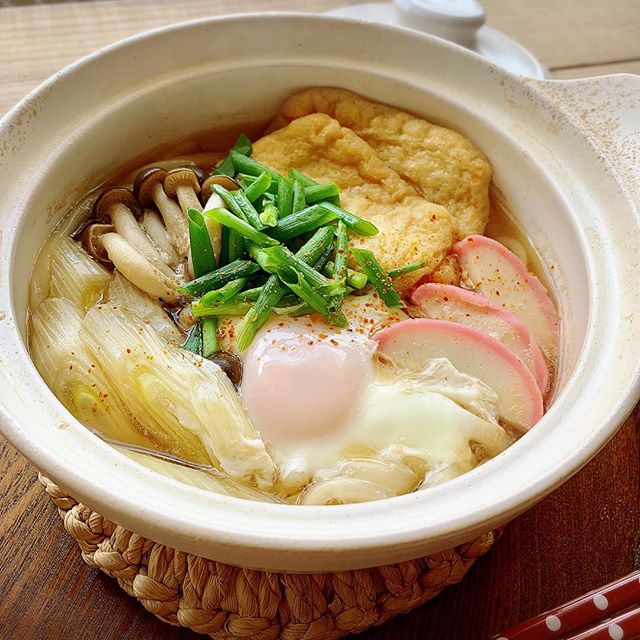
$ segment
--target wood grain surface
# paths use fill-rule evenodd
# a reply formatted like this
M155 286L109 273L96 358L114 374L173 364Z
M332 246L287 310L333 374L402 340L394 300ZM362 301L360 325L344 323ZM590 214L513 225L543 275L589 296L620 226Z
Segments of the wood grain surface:
M488 556L480 560L461 584L448 589L431 603L357 637L367 640L484 640L496 632L639 567L640 547L640 435L640 412L638 408L615 437L593 461L555 493L511 524ZM114 581L82 564L76 544L65 533L55 509L36 482L36 470L10 445L0 440L0 640L156 640L195 639L203 636L163 625L122 592ZM231 7L220 0L98 0L0 9L0 115L20 98L58 68L101 46L144 29L226 11L325 10L345 4L343 0L236 0ZM566 78L621 72L640 73L640 8L637 0L538 0L483 0L489 23L528 46L557 77Z

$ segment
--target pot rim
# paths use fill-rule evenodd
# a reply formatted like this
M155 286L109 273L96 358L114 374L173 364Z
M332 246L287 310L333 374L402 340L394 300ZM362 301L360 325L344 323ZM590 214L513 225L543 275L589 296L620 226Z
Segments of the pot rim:
M206 556L233 564L273 569L295 569L293 557L318 552L315 569L332 569L334 564L356 568L379 564L380 548L411 548L407 558L415 556L415 545L427 540L432 545L457 543L505 522L546 495L584 465L607 442L634 407L640 392L640 363L620 374L611 367L589 374L587 361L594 358L594 332L603 328L602 316L593 319L572 378L534 430L495 458L480 467L442 485L381 502L350 505L303 507L254 502L211 494L159 476L121 455L70 417L40 379L41 389L50 414L71 426L59 432L73 438L85 453L102 457L94 475L87 476L68 455L66 460L30 434L28 426L14 416L16 404L0 389L0 427L7 438L37 466L73 496L120 524L168 545L194 553L205 542ZM495 73L528 87L543 104L553 105L532 83L526 83L462 47L401 27L367 24L351 19L288 12L240 14L199 19L163 27L132 36L101 49L64 68L31 92L0 120L0 135L33 101L42 98L53 84L113 52L154 40L169 32L186 31L204 25L258 22L268 24L294 19L320 24L349 23L390 37L399 31L408 42L424 42L493 69ZM565 458L547 461L533 478L530 469L514 479L514 458L536 465L550 444L551 426L566 422L571 413L565 399L576 392L578 380L594 386L609 374L620 380L617 398L608 398L607 417L577 445L564 443ZM15 325L0 322L0 332L27 355ZM354 565L337 557L358 550L362 555ZM169 507L181 502L192 508L188 516ZM11 287L12 270L4 268L0 282ZM473 504L473 510L463 510L463 501L453 498L462 491L466 496L466 505ZM251 550L245 565L242 553L227 555L230 549ZM633 293L628 283L623 282L617 294ZM494 487L489 499L480 492L485 485ZM266 551L277 551L281 556L268 558ZM425 522L425 510L431 509L429 520ZM589 405L577 394L575 400ZM563 440L555 433L556 445ZM561 407L567 415L558 416ZM505 486L497 487L500 478Z

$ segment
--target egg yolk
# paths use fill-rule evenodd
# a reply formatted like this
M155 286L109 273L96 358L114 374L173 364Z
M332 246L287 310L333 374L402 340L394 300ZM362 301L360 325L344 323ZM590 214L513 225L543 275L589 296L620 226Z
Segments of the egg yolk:
M276 444L320 438L339 430L373 376L372 347L368 340L350 331L336 332L325 325L312 322L307 318L291 318L275 323L259 334L244 358L244 371L241 392L252 421L265 440Z

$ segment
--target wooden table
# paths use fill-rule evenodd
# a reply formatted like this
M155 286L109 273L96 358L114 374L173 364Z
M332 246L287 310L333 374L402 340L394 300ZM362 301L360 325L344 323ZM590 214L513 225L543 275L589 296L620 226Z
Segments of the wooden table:
M640 440L638 433L640 410L638 409L600 455L563 487L511 525L489 555L477 563L465 580L418 610L359 636L364 639L484 640L493 633L637 568L640 563ZM36 483L36 471L8 444L0 441L0 639L92 640L194 639L202 636L162 624L120 590L114 581L82 564L76 545L64 532L53 506ZM0 8L0 115L51 73L88 52L130 34L172 22L224 12L274 9L325 10L343 5L345 0L237 0L230 6L218 0L99 0L91 2ZM640 72L640 8L637 0L538 0L484 0L489 24L527 45L556 76L563 78L620 72Z

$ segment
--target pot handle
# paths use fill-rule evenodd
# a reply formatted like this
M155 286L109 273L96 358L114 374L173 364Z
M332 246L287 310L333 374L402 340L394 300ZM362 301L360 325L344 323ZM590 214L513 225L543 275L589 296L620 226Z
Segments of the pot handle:
M540 91L571 119L583 129L587 136L618 173L624 185L640 210L640 75L618 74L564 81L535 81Z

